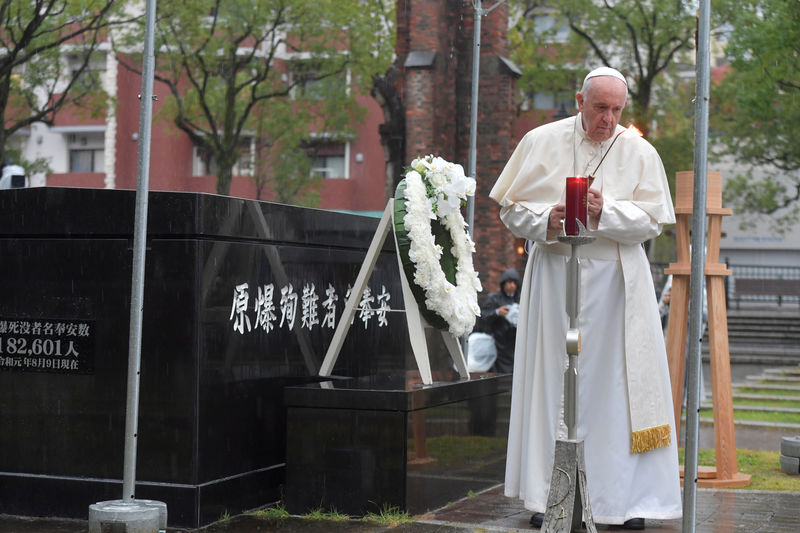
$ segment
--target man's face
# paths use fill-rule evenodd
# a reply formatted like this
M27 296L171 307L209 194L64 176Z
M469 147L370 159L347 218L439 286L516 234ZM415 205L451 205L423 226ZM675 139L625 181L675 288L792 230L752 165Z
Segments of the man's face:
M508 295L512 295L516 292L517 288L517 282L513 280L508 280L504 282L503 287L503 291Z
M576 98L579 110L582 114L583 127L590 139L596 142L603 142L612 136L618 123L627 100L627 87L621 80L608 76L599 76L592 79L586 93L577 93Z

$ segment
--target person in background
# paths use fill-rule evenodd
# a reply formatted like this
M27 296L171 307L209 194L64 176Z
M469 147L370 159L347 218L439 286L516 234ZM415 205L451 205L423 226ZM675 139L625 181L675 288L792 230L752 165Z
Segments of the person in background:
M593 176L587 199L587 230L597 240L580 248L581 292L579 315L582 348L578 360L577 438L584 442L588 500L596 523L644 530L646 519L673 519L682 516L677 444L665 344L649 264L642 243L659 235L664 224L675 223L674 211L663 165L655 149L640 136L632 134L618 124L627 100L627 81L621 73L605 66L588 73L576 98L579 114L535 128L522 138L489 195L501 205L500 218L515 236L534 242L523 277L516 344L504 493L508 497L522 499L526 509L533 511L531 526L541 527L546 510L556 441L568 439L563 414L563 377L567 364L566 270L571 248L557 239L564 229L566 176Z
M666 338L670 306L671 296L671 275L670 275L663 289L658 303L663 332Z
M499 282L499 290L491 293L487 296L481 305L481 329L493 337L495 344L497 356L492 371L500 373L512 373L514 364L514 352L517 328L517 321L519 305L519 297L520 279L517 271L512 268L504 271L501 275Z

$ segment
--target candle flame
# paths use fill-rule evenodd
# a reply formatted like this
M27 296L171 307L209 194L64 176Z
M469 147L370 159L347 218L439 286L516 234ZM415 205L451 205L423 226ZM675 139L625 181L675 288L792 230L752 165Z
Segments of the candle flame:
M632 124L625 130L624 134L635 134L641 137L643 135L642 131L641 131Z
M589 176L589 183L590 187L593 179L600 166L614 145L616 141L621 135L630 133L640 135L638 136L643 136L643 133L639 130L632 124L628 128L616 134L613 139L609 147L594 170Z

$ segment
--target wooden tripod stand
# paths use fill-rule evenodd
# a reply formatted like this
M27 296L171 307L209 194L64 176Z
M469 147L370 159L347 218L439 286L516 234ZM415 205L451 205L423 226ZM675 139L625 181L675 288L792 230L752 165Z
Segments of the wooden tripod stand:
M717 172L708 172L706 213L708 221L705 270L708 316L709 345L711 366L714 430L716 453L716 467L699 467L698 472L698 487L741 487L749 485L752 476L738 472L734 426L724 277L732 273L719 260L722 216L732 215L731 209L721 208L721 174ZM668 356L677 434L680 428L688 323L688 309L691 266L689 250L693 192L693 171L676 173L676 227L677 263L673 263L663 272L673 275L666 347Z

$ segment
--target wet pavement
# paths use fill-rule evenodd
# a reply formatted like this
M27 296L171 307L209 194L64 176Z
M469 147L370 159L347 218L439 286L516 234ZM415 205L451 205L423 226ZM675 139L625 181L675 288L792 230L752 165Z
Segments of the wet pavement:
M697 489L695 532L701 533L766 532L773 533L797 533L800 529L800 492L780 492ZM531 513L523 508L520 502L506 498L502 494L502 487L496 487L474 498L464 500L435 513L435 523L440 524L458 523L466 528L458 531L526 532L536 531L528 525ZM682 532L682 519L671 520L646 520L646 530L655 533ZM626 531L619 527L598 524L597 531Z
M329 520L312 520L298 517L278 518L266 518L251 514L235 516L194 531L198 533L406 533L456 533L503 532L514 533L540 531L529 526L530 512L524 509L520 501L504 497L501 484L476 495L468 497L421 516L414 517L414 521L399 525L383 525L356 520L337 521ZM697 489L695 532L700 533L800 533L800 478L798 478L797 492L779 492L714 489ZM46 519L0 515L0 533L86 533L89 524L84 520ZM736 424L736 448L779 451L782 436L796 436L799 430L764 426L752 427ZM653 533L682 532L683 520L672 520L646 520L646 531ZM764 365L738 365L732 368L733 382L742 381L745 376L759 373ZM713 425L701 424L699 431L699 448L714 448ZM598 531L626 531L618 527L598 525ZM169 528L169 533L189 533L187 529ZM685 427L682 427L680 446L684 444ZM707 380L710 373L706 365L704 376Z
M501 485L417 517L412 523L390 526L354 520L338 522L330 520L318 521L296 517L278 519L260 517L252 514L235 516L200 529L196 533L384 533L451 533L506 532L513 533L539 531L529 526L530 512L524 509L520 501L503 497ZM797 478L797 492L779 492L713 489L697 489L695 532L700 533L800 533L800 478ZM0 533L85 533L89 527L86 521L13 517L0 515ZM736 448L779 451L782 436L797 436L797 430L789 429L742 426L736 425ZM653 533L682 532L682 520L646 520L646 530ZM701 425L699 435L700 448L714 448L713 426ZM625 531L611 526L598 525L598 531ZM169 533L188 533L189 530L170 528Z
M413 522L391 526L353 520L339 521L326 520L318 521L296 517L282 518L262 518L253 514L236 516L200 529L197 533L384 533L439 533L524 532L539 531L528 526L531 513L523 508L521 502L504 497L500 485L427 514L415 517ZM736 490L697 489L695 532L700 533L797 533L800 529L800 492L779 492ZM0 516L0 533L86 533L88 524L80 520L47 520ZM670 520L646 520L646 531L653 533L682 532L682 519ZM598 525L598 531L625 531L618 527ZM184 529L169 529L175 533L186 533Z

